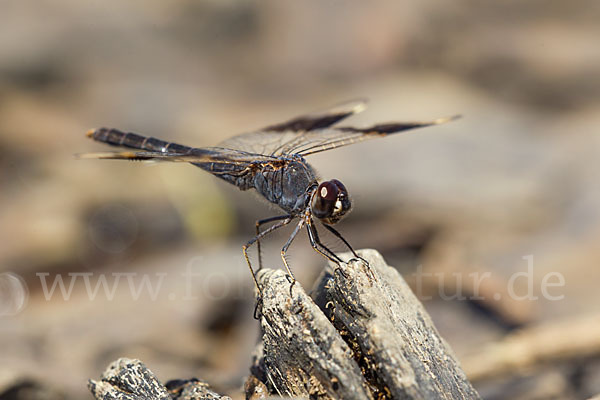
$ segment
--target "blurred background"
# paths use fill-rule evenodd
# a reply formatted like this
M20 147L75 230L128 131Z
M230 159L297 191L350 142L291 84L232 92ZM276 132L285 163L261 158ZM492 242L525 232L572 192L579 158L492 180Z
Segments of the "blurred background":
M411 283L483 397L490 399L583 399L600 392L599 337L600 171L600 4L596 0L569 2L550 0L488 2L427 0L398 2L160 1L109 1L41 0L34 2L0 1L0 399L88 399L87 378L98 378L110 361L122 356L142 359L162 380L197 376L235 398L243 398L242 386L258 336L258 324L253 318L252 282L240 248L254 233L254 220L274 215L279 211L192 166L74 159L74 153L108 150L84 137L86 130L104 125L193 146L211 146L226 138L358 97L370 98L369 109L348 122L360 126L389 121L424 120L461 113L457 122L317 154L308 159L324 178L342 180L353 197L354 211L337 227L355 248L374 248ZM290 262L301 284L308 290L325 263L303 236L290 248ZM263 246L265 265L280 268L279 251L289 230L272 236ZM132 287L142 287L144 275L152 285L162 284L157 295L132 296ZM471 277L488 273L474 302ZM547 291L559 301L542 294L542 282L557 283ZM324 240L335 250L345 249L329 236ZM180 275L188 270L197 275L191 283ZM108 286L96 286L103 275Z

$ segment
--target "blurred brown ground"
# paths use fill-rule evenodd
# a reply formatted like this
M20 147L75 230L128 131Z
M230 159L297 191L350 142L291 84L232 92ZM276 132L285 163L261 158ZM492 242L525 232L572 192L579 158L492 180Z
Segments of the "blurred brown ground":
M255 220L278 212L191 166L75 160L73 153L106 150L85 138L86 129L107 126L195 146L210 146L227 137L352 98L369 97L370 108L349 122L360 125L397 120L421 120L460 113L464 118L451 124L315 155L309 160L325 178L340 178L352 193L356 209L338 228L356 248L376 248L410 280L414 271L443 272L448 280L427 282L427 294L453 290L452 273L491 272L491 291L502 294L502 301L477 303L433 297L425 303L441 332L462 359L517 328L597 314L600 250L600 134L600 4L596 1L456 1L361 2L107 1L42 0L0 3L0 270L3 288L0 322L0 392L27 382L56 390L56 398L87 399L86 378L97 377L109 362L121 356L141 358L162 380L197 376L236 398L242 398L241 387L257 335L257 324L252 319L251 280L241 254L241 246L253 233ZM587 359L475 384L485 398L495 399L584 398L600 392L600 363ZM157 301L132 299L127 284L120 285L112 301L101 292L91 301L80 279L67 302L57 295L47 302L37 273L49 273L50 284L56 274L132 272L168 274ZM301 283L308 288L324 262L302 239L293 245L289 257ZM534 256L534 301L509 301L504 290L512 274L526 270L528 256ZM28 288L28 303L17 315L9 315L14 302L8 271L22 277ZM539 294L544 275L553 272L563 274L566 285L551 290L565 299L552 302ZM193 280L197 300L185 299L186 281L179 275L191 264L202 276ZM267 264L278 267L282 233L264 245Z

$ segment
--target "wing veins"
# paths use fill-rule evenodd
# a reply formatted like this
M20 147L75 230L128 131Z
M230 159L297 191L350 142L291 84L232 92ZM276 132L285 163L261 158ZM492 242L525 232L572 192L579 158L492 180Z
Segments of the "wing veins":
M151 152L145 151L132 151L87 153L76 155L76 157L84 159L92 158L99 159L120 159L140 161L150 161L154 160L159 161L196 163L213 163L243 166L262 163L271 162L278 159L273 157L230 149L222 148L194 148L190 152L184 153ZM238 157L241 159L235 159L227 155Z
M289 147L302 146L306 136L318 131L326 129L344 119L364 110L366 107L366 100L354 100L333 107L323 111L299 116L282 123L270 125L261 130L238 135L221 142L219 146L231 149L249 150L255 153L273 156L275 157L289 154Z
M427 122L418 122L396 123L379 124L366 128L343 127L327 129L323 133L337 134L337 136L326 138L319 140L308 141L303 143L309 147L302 148L302 146L294 146L293 148L299 155L304 156L352 144L379 137L384 137L393 134L419 128L442 124L459 118L461 116L454 116L437 119Z

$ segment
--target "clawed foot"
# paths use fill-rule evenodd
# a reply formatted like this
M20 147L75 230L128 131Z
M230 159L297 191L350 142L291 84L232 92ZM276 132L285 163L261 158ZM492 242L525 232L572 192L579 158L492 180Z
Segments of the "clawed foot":
M348 261L360 261L365 268L365 270L371 281L375 279L375 276L373 271L370 266L369 262L364 258L358 255L359 254L354 254L354 258ZM348 278L347 274L344 273L344 277ZM339 269L339 267L335 269Z
M359 260L365 265L368 267L369 266L369 262L367 260L360 256L356 254L354 254L354 258L351 259L351 261L354 260Z
M253 316L255 320L259 320L262 312L262 297L259 295L256 300L255 309L254 307L254 312Z
M364 266L367 273L371 279L372 280L376 279L373 271L370 266L369 262L367 260L360 256L356 256L354 259L360 260Z
M339 273L344 276L345 279L348 279L349 277L349 276L346 272L341 269L341 264L337 264L339 265L334 269L334 275L338 273Z
M291 275L287 274L286 273L286 278L290 284L290 297L293 297L292 290L293 286L295 285L296 281Z

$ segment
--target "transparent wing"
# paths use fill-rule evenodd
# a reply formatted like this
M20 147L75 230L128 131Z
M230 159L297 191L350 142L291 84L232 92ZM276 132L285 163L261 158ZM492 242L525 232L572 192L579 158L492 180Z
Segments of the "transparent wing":
M148 161L152 160L157 161L182 162L197 163L218 161L224 163L236 164L240 163L259 162L269 162L276 161L278 158L233 149L213 147L207 148L194 148L189 151L184 153L152 151L125 151L84 153L76 154L76 157L82 159L120 159L138 161Z
M352 115L362 111L366 108L366 100L355 100L349 102L343 103L323 111L299 116L285 122L266 127L262 130L243 134L227 139L219 144L220 147L248 151L259 154L275 156L290 154L287 149L304 142L303 137L309 133L321 131Z
M429 126L442 124L459 118L459 116L453 116L451 117L441 118L427 122L418 122L396 123L380 124L365 128L343 127L325 129L307 132L297 140L288 142L283 147L283 154L298 154L304 156L340 147L364 141L370 139L378 138L405 131Z
M237 150L214 147L209 148L194 148L184 153L174 153L154 151L134 151L112 152L86 153L75 156L82 159L113 159L139 161L154 161L185 162L194 164L214 174L239 174L253 170L267 163L275 164L281 161L276 158Z

